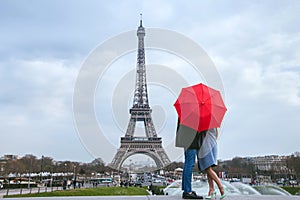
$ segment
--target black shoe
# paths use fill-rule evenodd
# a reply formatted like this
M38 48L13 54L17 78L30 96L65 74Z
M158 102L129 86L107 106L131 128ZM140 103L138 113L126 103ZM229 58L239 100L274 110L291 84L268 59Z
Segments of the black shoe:
M194 191L191 193L183 192L182 197L184 199L203 199L203 197L202 196L198 196Z

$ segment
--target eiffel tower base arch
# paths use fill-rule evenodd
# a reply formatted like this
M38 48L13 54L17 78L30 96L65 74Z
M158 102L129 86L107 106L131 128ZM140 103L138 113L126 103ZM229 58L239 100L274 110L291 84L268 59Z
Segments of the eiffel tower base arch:
M109 166L115 169L120 170L123 163L127 158L133 155L138 154L143 154L148 156L152 158L156 164L157 168L160 169L164 167L169 164L170 164L170 161L162 146L162 143L161 138L157 137L153 138L141 137L122 137L121 140L121 145Z

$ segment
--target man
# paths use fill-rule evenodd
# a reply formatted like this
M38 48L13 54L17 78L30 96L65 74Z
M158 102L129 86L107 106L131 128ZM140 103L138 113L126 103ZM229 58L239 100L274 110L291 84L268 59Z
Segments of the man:
M198 133L194 130L188 127L179 124L179 120L178 119L176 138L176 146L179 147L184 147L185 151L184 152L184 158L185 158L183 171L182 176L182 188L183 192L182 197L184 199L203 199L203 197L196 194L196 192L192 191L192 172L195 164L195 160L197 152L199 148L199 143L201 138L199 138L201 133Z
M182 175L182 188L183 192L182 197L184 199L203 199L203 197L196 194L196 192L192 191L192 171L194 167L195 163L195 159L197 151L197 149L186 149L184 153L185 157L184 167Z

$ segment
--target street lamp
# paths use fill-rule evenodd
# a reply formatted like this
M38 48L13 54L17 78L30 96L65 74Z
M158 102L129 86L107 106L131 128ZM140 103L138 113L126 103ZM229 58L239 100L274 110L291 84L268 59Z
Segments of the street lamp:
M41 184L42 182L42 178L43 168L43 164L44 156L42 154L41 166L41 170L40 179Z
M32 158L30 158L30 162L29 171L28 184L28 189L30 189L31 173L32 173Z
M52 166L51 172L51 176L50 183L51 190L53 193L53 176L54 166Z
M132 160L130 158L129 162L130 161L129 169L129 173L130 183L131 181L131 170Z
M76 187L76 165L74 165L73 168L73 186L75 190Z
M67 184L66 172L67 170L67 164L65 163L64 165L65 167L63 181L63 188L65 191Z

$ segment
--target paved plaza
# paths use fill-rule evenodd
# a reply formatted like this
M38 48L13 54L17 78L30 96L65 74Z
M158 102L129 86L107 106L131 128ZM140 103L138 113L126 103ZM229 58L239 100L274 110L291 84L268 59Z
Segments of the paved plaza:
M9 198L12 200L16 199L15 200L19 199L24 200L55 200L69 200L67 199L74 200L98 200L96 199L103 200L115 200L119 199L124 200L170 200L183 199L179 196L154 196L150 195L152 196L94 196L88 197L90 196L74 197L45 197L25 198ZM271 195L264 195L260 196L252 195L234 195L230 196L230 195L223 200L296 200L296 199L300 200L300 196L291 196ZM217 195L217 200L220 198Z
M74 200L97 200L95 199L104 200L115 200L119 199L124 200L177 200L182 199L181 196L170 196L164 195L166 196L160 195L150 195L146 196L78 196L74 197L68 196L70 197L43 197L21 198L8 198L14 200L14 199L29 200L69 200L67 199ZM296 200L296 199L300 200L300 196L294 196L272 195L234 195L230 194L223 200ZM10 190L9 194L20 194L20 190L18 189L14 189ZM3 198L3 195L6 195L7 190L0 190L0 198ZM31 192L35 193L37 192L37 188L32 188ZM24 194L29 192L24 189L22 193ZM61 190L61 188L57 188L54 190ZM218 195L217 196L216 200L220 199ZM50 191L50 189L47 190Z

